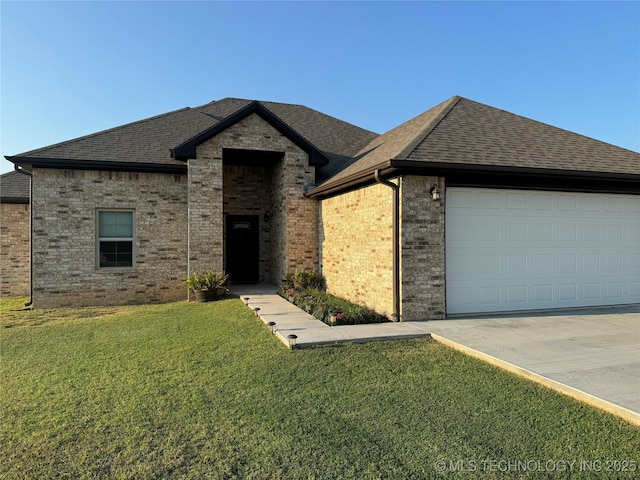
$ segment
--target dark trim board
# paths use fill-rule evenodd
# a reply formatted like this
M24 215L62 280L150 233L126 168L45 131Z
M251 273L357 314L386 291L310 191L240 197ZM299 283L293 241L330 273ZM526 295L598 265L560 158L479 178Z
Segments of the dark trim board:
M470 174L445 176L446 187L462 187L509 188L527 190L539 190L593 193L629 194L640 194L640 182L636 182L620 180L585 178L546 177L533 175L521 176L488 174Z
M29 204L30 202L29 198L15 197L0 197L0 203L3 204Z
M374 171L380 168L382 177L388 179L407 175L444 177L446 186L465 186L495 188L509 188L547 190L559 190L603 193L640 194L640 175L599 172L584 172L560 170L521 168L515 167L509 168L494 166L459 164L442 164L423 162L390 160L379 165L373 169L358 173L344 179L338 184L333 184L329 181L310 190L306 195L312 198L327 198L375 184Z
M6 159L25 168L71 169L76 170L93 170L112 171L135 172L161 173L174 174L187 174L187 165L175 165L155 163L156 164L133 162L122 162L116 161L110 162L85 160L45 158L23 157L15 157L7 156Z

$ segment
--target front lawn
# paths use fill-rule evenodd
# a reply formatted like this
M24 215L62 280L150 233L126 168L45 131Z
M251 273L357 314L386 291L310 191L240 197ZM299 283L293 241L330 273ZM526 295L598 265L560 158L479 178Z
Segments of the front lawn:
M285 479L568 478L634 478L637 474L640 451L640 429L617 418L426 339L339 345L289 351L280 343L238 298L215 302L14 312L25 299L1 300L0 415L0 478L190 478ZM606 472L606 467L621 470L625 461L627 472Z

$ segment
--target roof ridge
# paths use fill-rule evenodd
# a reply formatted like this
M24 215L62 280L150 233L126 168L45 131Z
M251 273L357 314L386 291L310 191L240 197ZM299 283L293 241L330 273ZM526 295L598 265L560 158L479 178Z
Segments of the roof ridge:
M15 157L30 156L36 152L45 151L58 146L70 144L107 133L117 131L133 125L139 124L177 113L193 109L187 106L179 109L138 120L114 127L109 128L78 137L35 149L13 155Z
M198 107L194 107L194 109L201 109L219 102L226 100L246 101L248 105L253 102L259 103L271 111L269 112L276 114L267 105L281 105L302 108L315 113L332 119L347 125L352 126L364 131L378 135L380 135L379 133L360 126L335 116L300 103L278 102L279 101L254 99L235 97L224 97L224 98L207 103Z
M440 123L453 109L462 99L463 97L456 95L434 107L419 115L423 115L440 107L444 109L433 119L427 123L423 129L416 134L412 140L408 142L405 146L393 159L406 159L425 139Z

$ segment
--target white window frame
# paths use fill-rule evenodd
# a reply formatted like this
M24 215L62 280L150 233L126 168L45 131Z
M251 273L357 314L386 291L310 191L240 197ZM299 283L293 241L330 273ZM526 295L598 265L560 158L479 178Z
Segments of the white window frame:
M102 208L96 210L95 221L96 228L95 231L96 242L95 246L96 264L96 269L105 271L122 270L134 270L136 265L136 214L134 209ZM132 214L132 237L100 237L100 212L110 212L119 213L128 212ZM131 241L132 249L132 257L130 266L101 266L101 261L100 256L101 250L100 246L101 242L116 241L120 242L127 241Z

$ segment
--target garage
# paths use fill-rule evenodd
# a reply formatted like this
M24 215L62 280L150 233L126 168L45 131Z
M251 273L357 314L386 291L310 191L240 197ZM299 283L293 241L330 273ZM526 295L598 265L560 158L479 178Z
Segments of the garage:
M452 187L446 189L445 223L446 291L446 310L448 315L461 314L627 304L640 303L640 196L627 194L589 193L511 189Z

